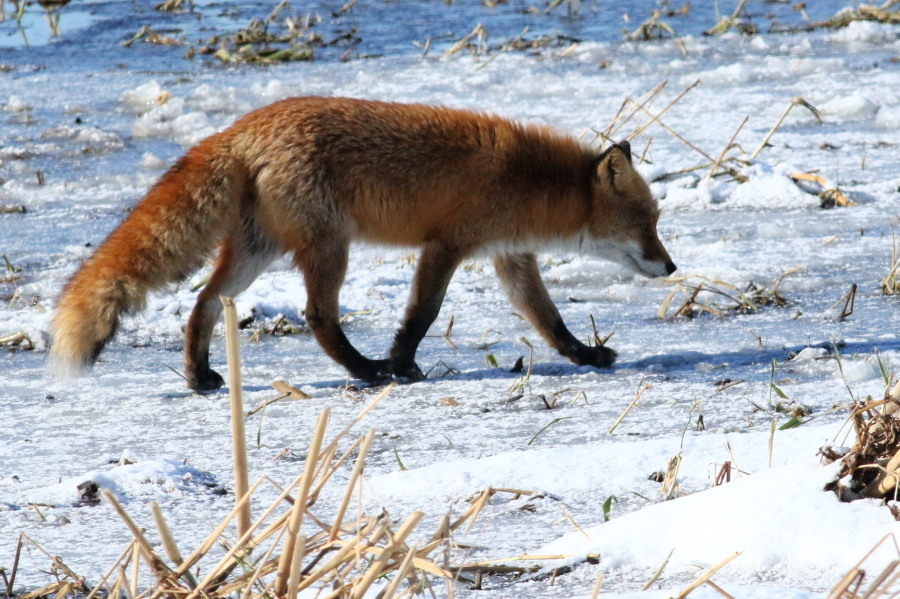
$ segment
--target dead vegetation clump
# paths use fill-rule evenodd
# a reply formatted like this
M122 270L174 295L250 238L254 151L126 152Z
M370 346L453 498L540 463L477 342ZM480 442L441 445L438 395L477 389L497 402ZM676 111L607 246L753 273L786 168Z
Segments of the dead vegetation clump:
M782 307L789 305L789 301L780 294L779 288L784 278L801 270L795 269L781 275L769 284L759 286L751 281L742 290L736 286L722 281L712 280L693 275L668 280L676 284L675 288L664 300L657 313L659 319L694 318L704 313L717 317L723 317L731 315L757 313L761 308L769 306ZM724 303L704 299L708 296L712 298L724 298ZM698 284L687 284L690 279L700 279ZM681 296L680 304L673 303L680 292ZM673 305L677 306L670 314L670 309Z
M458 519L443 518L434 533L417 542L411 542L424 513L414 511L402 521L395 520L385 511L375 514L359 513L347 519L351 500L360 492L365 459L375 437L374 429L355 441L341 454L336 450L350 428L390 390L390 386L364 409L358 418L327 445L323 441L329 417L327 408L319 415L302 473L284 489L264 477L251 486L228 515L203 542L185 558L179 550L158 507L153 512L164 557L110 492L103 491L104 500L110 504L134 537L103 577L92 586L23 533L19 538L15 555L21 556L24 548L36 548L49 559L56 579L46 587L21 595L19 599L32 599L79 594L90 599L101 596L149 599L179 597L217 599L238 597L269 598L296 598L303 589L322 589L321 597L358 598L381 585L380 598L421 593L432 584L426 575L452 581L455 569L436 563L434 555L451 549L453 532L464 526L470 526L493 491L484 491ZM325 484L346 463L354 466L333 522L319 517L312 512ZM271 484L280 494L245 530L228 531L263 482ZM20 560L18 556L10 573L3 573L11 597ZM223 549L217 552L211 550L218 545Z
M881 291L885 295L900 295L900 279L898 279L898 269L900 269L900 251L898 251L898 241L894 232L894 227L892 223L891 228L891 240L892 244L891 251L891 267L888 273L882 280L880 284Z
M855 8L850 7L842 9L827 20L811 24L810 28L827 28L836 29L845 27L856 21L870 21L891 24L900 24L900 10L891 10L900 3L898 0L887 0L879 6L867 4L862 4Z
M856 438L852 448L827 446L819 450L825 464L839 461L841 465L837 480L826 486L826 490L835 492L842 501L851 501L864 498L872 498L894 501L900 500L900 381L891 389L888 384L883 398L857 402L853 407L850 418ZM900 509L892 505L892 513L900 520Z

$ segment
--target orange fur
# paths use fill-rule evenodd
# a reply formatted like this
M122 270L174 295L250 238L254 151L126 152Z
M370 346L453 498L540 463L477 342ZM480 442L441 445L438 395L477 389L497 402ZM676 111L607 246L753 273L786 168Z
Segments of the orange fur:
M189 384L198 390L218 387L223 381L208 365L209 339L220 309L216 295L241 293L276 256L290 252L306 280L309 299L305 315L323 349L357 376L371 381L389 375L419 377L413 358L420 339L436 316L451 274L461 258L486 249L497 254L497 271L512 300L556 349L577 363L608 366L616 355L610 349L585 347L567 331L543 286L530 249L556 242L607 255L653 277L675 270L655 231L658 211L645 183L633 169L627 144L615 146L602 155L566 136L545 128L518 124L495 116L446 108L347 99L310 97L284 100L248 114L225 131L196 145L158 182L73 277L64 290L52 326L51 360L65 371L78 371L90 365L114 331L122 312L140 310L147 292L189 275L218 243L222 245L217 265L188 322L185 361ZM357 353L339 328L336 299L345 270L349 244L352 239L423 247L406 317L387 359L371 361Z

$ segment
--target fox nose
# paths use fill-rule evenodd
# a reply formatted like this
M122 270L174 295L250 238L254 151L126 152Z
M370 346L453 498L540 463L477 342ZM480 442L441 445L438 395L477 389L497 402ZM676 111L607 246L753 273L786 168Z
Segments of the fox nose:
M670 275L676 271L677 267L672 260L668 260L665 265L666 270L668 275Z

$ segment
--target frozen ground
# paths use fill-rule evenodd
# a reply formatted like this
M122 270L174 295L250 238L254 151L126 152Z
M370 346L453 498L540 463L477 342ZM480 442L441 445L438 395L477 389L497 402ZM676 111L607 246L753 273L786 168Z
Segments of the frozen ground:
M17 533L25 532L80 574L96 581L130 539L109 505L75 506L77 482L91 477L115 492L142 526L152 529L147 502L159 501L182 548L191 548L230 510L231 462L226 391L195 396L169 368L180 369L183 325L205 271L177 289L152 295L146 313L127 319L90 376L63 385L45 377L46 331L56 297L67 276L186 147L254 108L292 94L330 94L475 107L573 132L606 127L626 97L637 98L664 80L670 82L651 108L658 112L696 79L702 82L661 117L666 126L716 158L744 117L750 116L729 156L749 156L794 97L802 97L822 111L822 124L801 106L793 110L739 184L698 171L652 184L663 208L660 230L682 276L761 286L796 268L778 288L789 304L744 315L660 320L656 313L675 283L640 278L598 259L549 254L542 257L543 276L567 323L583 339L591 335L590 314L621 356L614 370L599 372L571 365L552 352L509 308L486 260L470 261L453 278L440 318L418 352L420 367L434 368L428 381L399 387L361 423L380 432L367 463L366 509L386 508L398 519L414 508L427 512L425 530L485 486L521 488L544 496L529 500L498 496L463 540L477 548L454 557L457 563L532 554L601 555L598 565L582 563L556 581L485 578L489 597L588 597L597 575L605 572L604 597L667 597L710 565L743 550L714 580L736 597L820 597L882 537L899 530L888 509L871 501L845 505L820 490L834 471L819 465L816 452L823 443L846 443L841 432L851 397L881 396L885 388L875 352L889 371L900 372L900 306L878 289L891 264L891 221L900 215L900 28L862 22L836 32L713 38L622 45L616 35L590 37L561 57L564 48L501 55L487 64L464 54L441 58L449 39L421 60L418 49L378 60L324 61L265 68L218 68L180 59L181 50L145 46L95 54L97 39L123 39L137 27L115 3L99 3L83 33L41 47L0 49L0 207L23 205L27 213L0 214L0 251L21 278L0 284L0 336L24 330L35 343L36 351L0 350L0 567L10 567ZM303 324L304 289L298 275L283 260L237 300L239 315L257 318L241 335L246 406L275 397L270 381L282 377L314 397L310 401L277 403L249 420L251 480L265 474L282 483L297 475L317 411L330 405L336 432L379 390L347 390L345 373L324 356ZM404 304L414 263L412 250L355 247L342 299L348 335L365 354L384 353ZM650 142L643 171L650 178L697 166L705 159L655 124L632 141L638 153ZM853 198L857 207L825 210L786 176L794 170L816 171ZM770 391L771 361L777 386L808 413L800 427L775 432L770 468L769 425L788 422ZM663 503L658 484L647 479L680 453L680 498ZM25 560L16 586L21 590L47 583L46 560L36 553ZM518 401L507 401L521 375L508 372L517 358L529 353L522 336L534 344L533 372ZM253 334L282 315L301 329L294 335ZM832 307L856 283L855 313L840 323ZM746 475L710 491L719 466L729 460ZM672 558L653 592L636 592L673 549ZM607 432L643 382L651 385L613 433ZM225 372L223 341L213 342L213 366ZM117 470L111 463L126 451L143 461ZM892 548L873 556L872 572L897 555ZM830 349L840 343L844 378ZM452 316L452 346L440 338ZM728 301L708 294L700 298L724 308ZM457 596L488 596L459 585ZM642 119L629 122L617 136L628 135ZM603 503L616 496L606 524ZM721 596L707 588L692 596Z

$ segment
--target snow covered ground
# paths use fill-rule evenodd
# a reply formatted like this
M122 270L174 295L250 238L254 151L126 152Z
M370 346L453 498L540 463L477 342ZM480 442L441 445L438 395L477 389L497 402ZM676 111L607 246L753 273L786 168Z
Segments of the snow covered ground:
M438 320L417 357L429 380L397 387L361 424L380 431L368 461L365 507L402 517L413 508L427 512L424 531L486 486L532 490L532 499L498 494L462 541L476 548L453 557L456 563L541 554L572 555L573 572L549 579L485 578L489 597L588 597L599 573L606 574L603 597L668 597L713 563L743 551L713 579L735 597L821 597L886 534L900 532L889 510L873 501L843 504L821 490L835 469L818 465L819 446L849 444L842 429L851 399L884 393L881 367L900 373L900 306L878 288L891 263L891 225L900 215L900 28L872 23L802 34L705 37L635 43L620 42L621 21L573 47L502 53L490 62L467 55L441 56L453 39L443 39L423 59L416 47L378 59L230 68L180 57L183 49L115 45L138 27L128 18L130 3L88 3L89 24L65 37L48 44L0 49L0 205L26 207L26 213L0 213L0 251L15 271L0 268L0 337L22 330L35 342L34 352L0 347L0 567L10 567L17 534L23 531L90 581L97 579L129 542L129 534L109 505L78 505L77 483L89 478L114 492L141 526L153 530L147 503L159 501L182 549L194 547L231 508L231 461L227 391L193 395L170 368L180 369L183 325L207 268L176 289L153 294L144 313L126 320L90 376L63 384L44 375L48 323L64 280L184 149L254 108L290 95L324 94L434 103L481 109L578 133L607 126L627 96L636 100L663 81L669 82L649 109L656 114L697 79L701 83L660 117L667 127L710 156L718 157L745 116L749 117L728 156L748 158L795 96L820 109L822 122L797 105L751 166L739 167L747 183L706 177L709 167L653 183L662 208L661 235L687 283L769 284L788 272L777 290L789 303L743 314L660 320L656 315L676 282L642 279L606 262L572 255L542 255L542 274L568 325L583 340L591 335L590 314L620 358L610 372L574 366L552 352L511 310L486 260L468 261L454 277ZM240 318L256 318L241 335L246 406L277 396L269 383L281 377L313 396L310 401L278 402L249 419L250 475L287 482L297 475L317 411L331 406L333 431L341 429L379 389L347 389L345 372L323 355L304 324L305 289L287 261L279 261L236 301ZM383 355L402 311L415 262L412 249L356 247L341 300L348 337L368 356ZM649 180L708 162L702 155L654 123L631 142ZM792 171L816 171L858 205L827 210L787 177ZM679 498L663 501L659 484L648 479L680 454ZM46 559L36 553L24 559L16 587L21 590L47 583ZM775 433L769 454L770 428L792 418L775 406L803 407L802 425ZM841 322L834 306L855 282L858 287L853 315ZM519 356L530 357L523 337L534 345L532 375L528 381L509 370ZM870 558L872 573L898 556L891 542ZM254 332L283 318L300 332L284 336ZM212 365L224 373L224 343L219 335L213 341ZM672 551L668 565L651 591L637 592ZM612 433L610 428L644 383L650 386ZM730 483L710 489L725 461L735 469ZM474 27L479 11L461 6L471 24L452 30L457 40ZM722 296L703 294L698 299L721 310L730 304ZM648 119L635 117L614 136L623 138ZM125 451L138 461L130 467L113 465ZM457 596L487 596L458 585ZM339 488L319 500L323 506L339 498ZM452 345L441 338L452 317ZM599 553L596 565L575 558ZM705 587L693 597L721 596ZM789 399L771 393L772 379ZM833 353L839 345L844 376Z

